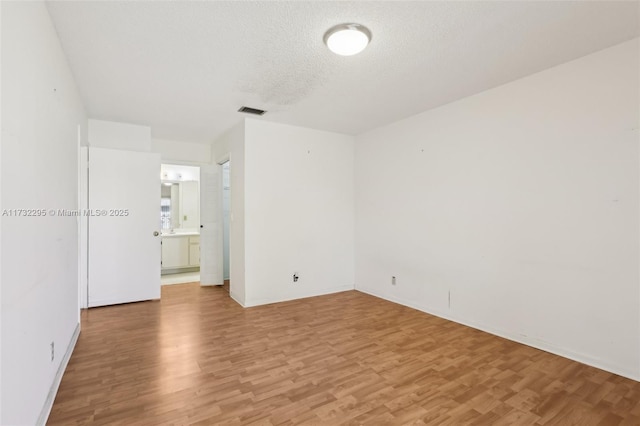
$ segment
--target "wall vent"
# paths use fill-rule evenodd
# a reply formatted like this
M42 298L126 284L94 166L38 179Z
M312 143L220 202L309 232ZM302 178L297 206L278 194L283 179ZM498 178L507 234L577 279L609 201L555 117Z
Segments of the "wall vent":
M245 106L243 106L237 111L241 112L256 115L263 115L267 112L264 110L258 109Z

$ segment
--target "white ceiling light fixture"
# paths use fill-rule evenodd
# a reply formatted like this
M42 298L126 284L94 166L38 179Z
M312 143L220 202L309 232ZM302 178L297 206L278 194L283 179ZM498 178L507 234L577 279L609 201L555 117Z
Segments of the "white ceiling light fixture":
M329 29L325 34L323 39L328 48L333 52L339 55L346 56L351 56L361 52L365 49L371 40L372 36L369 29L362 25L354 23L346 23L337 25Z

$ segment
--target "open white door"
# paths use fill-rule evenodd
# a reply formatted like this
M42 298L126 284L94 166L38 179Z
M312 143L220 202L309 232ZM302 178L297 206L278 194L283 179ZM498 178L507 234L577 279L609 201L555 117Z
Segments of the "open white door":
M221 218L219 213L220 207L220 175L217 166L211 165L204 165L200 167L200 222L201 226L200 233L200 281L202 286L211 285L223 285L222 272L222 262L221 251L222 247L221 232Z
M160 298L160 275L161 239L158 234L160 230L160 154L114 150L91 147L89 151L89 189L88 252L88 306L92 307Z

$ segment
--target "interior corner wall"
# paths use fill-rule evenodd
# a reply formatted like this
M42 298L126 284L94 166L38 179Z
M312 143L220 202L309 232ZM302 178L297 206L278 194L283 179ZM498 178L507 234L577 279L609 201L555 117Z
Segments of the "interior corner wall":
M354 137L346 135L246 118L245 123L244 191L245 213L245 306L252 306L354 289ZM232 181L231 188L232 205L237 191ZM231 164L232 177L237 163L232 159ZM298 273L299 280L294 283L293 274ZM235 279L232 263L231 284Z
M636 39L369 132L356 138L356 289L635 379L640 379L639 200L639 45ZM391 276L397 277L397 285L391 285Z
M246 306L245 259L245 125L244 121L228 131L212 145L213 159L216 164L224 158L228 158L230 163L230 185L231 189L230 224L229 232L230 236L230 296L242 306ZM223 236L223 221L219 221L218 235ZM219 253L223 253L223 240L220 239ZM219 188L221 201L222 199L222 184ZM218 214L223 215L222 207Z
M32 425L44 422L49 412L65 362L73 347L78 330L78 228L76 217L59 217L50 214L49 209L78 209L78 125L86 133L86 114L44 2L1 2L1 69L2 101L1 192L3 209L33 209L31 216L12 214L2 216L1 263L2 299L1 314L1 407L0 425ZM52 341L54 345L54 359L51 355ZM47 213L36 213L42 208Z

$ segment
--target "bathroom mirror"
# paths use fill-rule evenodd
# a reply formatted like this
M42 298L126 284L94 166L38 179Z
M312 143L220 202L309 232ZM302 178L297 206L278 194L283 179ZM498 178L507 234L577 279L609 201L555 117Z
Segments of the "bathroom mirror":
M163 232L191 232L199 230L199 187L197 181L162 181L161 186L161 228Z

